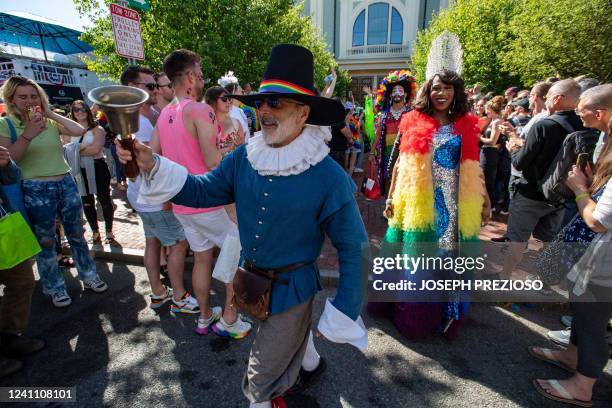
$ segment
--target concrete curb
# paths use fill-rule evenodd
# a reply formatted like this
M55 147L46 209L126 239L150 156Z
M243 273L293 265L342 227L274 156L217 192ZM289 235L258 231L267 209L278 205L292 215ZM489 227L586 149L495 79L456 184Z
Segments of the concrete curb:
M90 246L90 253L94 259L105 261L142 265L144 264L144 250L127 248L116 248L109 245L102 245ZM336 287L339 276L339 272L337 270L327 269L320 269L321 283L323 287ZM186 259L185 265L187 269L193 267L193 258L190 257ZM70 255L70 250L65 247L63 253Z

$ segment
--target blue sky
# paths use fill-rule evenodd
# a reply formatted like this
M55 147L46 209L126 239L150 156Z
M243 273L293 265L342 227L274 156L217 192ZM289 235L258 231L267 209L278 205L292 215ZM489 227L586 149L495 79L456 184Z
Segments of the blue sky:
M80 18L72 0L0 0L0 12L8 12L12 11L27 12L60 22L66 25L81 29L88 24L88 20Z

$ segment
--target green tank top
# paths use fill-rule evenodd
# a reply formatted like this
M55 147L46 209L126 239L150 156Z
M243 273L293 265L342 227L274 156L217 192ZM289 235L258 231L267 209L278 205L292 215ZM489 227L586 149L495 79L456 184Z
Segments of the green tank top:
M42 177L62 175L68 173L70 169L64 158L62 145L58 128L56 122L46 118L47 128L30 142L28 148L24 157L17 163L22 172L22 177L24 180ZM11 132L8 124L6 118L0 118L0 137L11 139ZM9 115L10 119L16 131L17 137L20 137L24 130L24 125L15 115Z

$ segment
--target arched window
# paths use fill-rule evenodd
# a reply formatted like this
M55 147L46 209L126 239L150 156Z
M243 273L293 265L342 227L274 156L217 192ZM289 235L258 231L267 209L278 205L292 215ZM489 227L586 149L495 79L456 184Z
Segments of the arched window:
M388 41L388 29L389 7L388 3L374 3L368 7L368 19L367 42L368 45L386 44Z
M403 40L403 22L402 18L400 14L396 8L392 8L391 22L390 43L393 44L402 44Z
M357 47L367 45L398 44L403 44L403 20L399 10L384 2L378 2L370 5L359 13L353 23L352 42L352 47Z
M365 10L363 10L358 16L355 20L353 27L353 35L352 46L363 46L365 41L364 42L365 32Z

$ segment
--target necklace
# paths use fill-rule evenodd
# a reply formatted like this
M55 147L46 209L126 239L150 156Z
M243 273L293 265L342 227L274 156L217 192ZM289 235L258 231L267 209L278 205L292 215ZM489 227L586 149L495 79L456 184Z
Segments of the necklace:
M390 111L395 120L399 120L399 119L404 111L405 111L405 107L402 106L399 110L395 110L391 107Z

